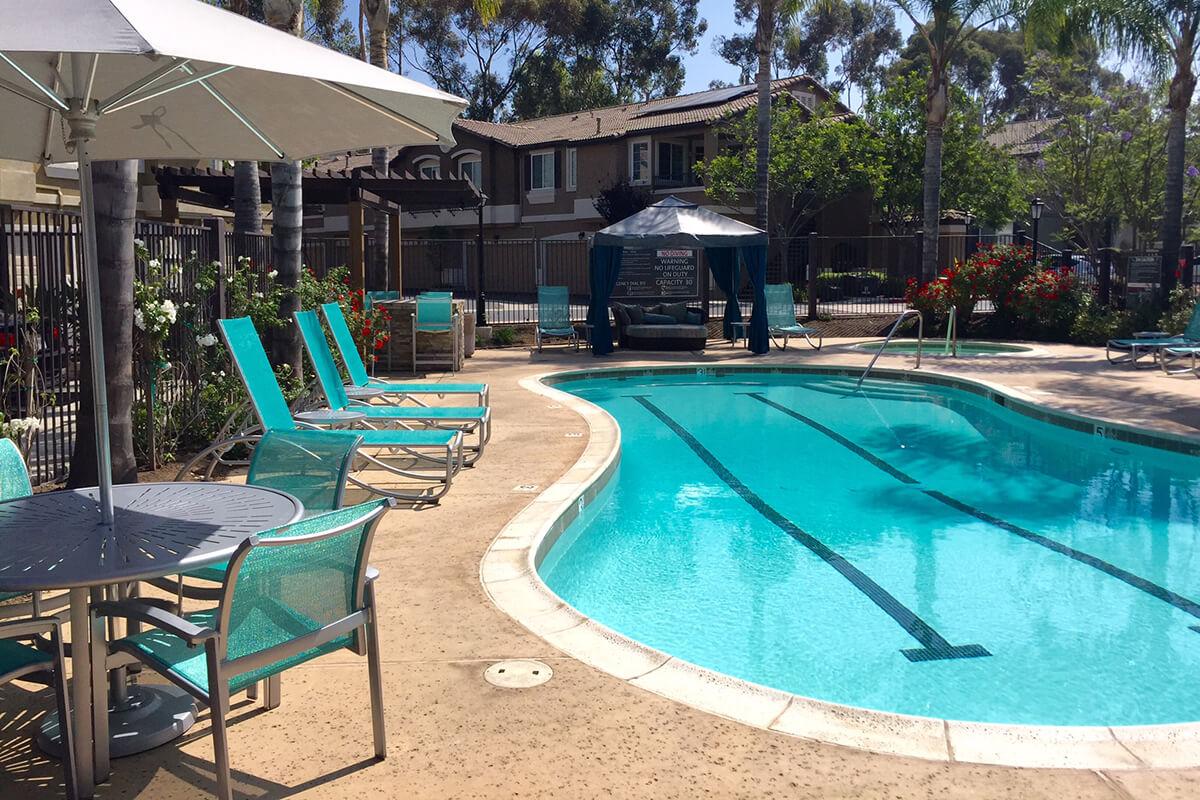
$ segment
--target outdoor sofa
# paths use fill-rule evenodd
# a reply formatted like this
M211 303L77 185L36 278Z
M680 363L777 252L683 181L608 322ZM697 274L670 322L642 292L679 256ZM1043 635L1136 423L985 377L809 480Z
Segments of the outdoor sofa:
M613 302L611 306L615 322L618 343L621 347L636 350L663 350L696 351L705 349L708 333L703 310L699 308L689 307L684 303L662 303L648 307Z

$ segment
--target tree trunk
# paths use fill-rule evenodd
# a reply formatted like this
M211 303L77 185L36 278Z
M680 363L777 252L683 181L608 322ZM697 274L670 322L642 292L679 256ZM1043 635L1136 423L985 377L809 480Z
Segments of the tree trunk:
M137 467L134 454L132 417L134 394L133 369L133 300L135 219L137 199L137 160L93 162L94 199L97 233L99 286L109 419L110 440L114 483L137 483ZM93 386L89 358L80 359L80 409L68 482L69 488L97 485L98 481L93 403ZM82 325L83 346L89 348L86 325Z
M1177 59L1176 72L1171 82L1168 102L1169 122L1167 145L1167 162L1164 201L1164 213L1161 228L1161 302L1166 305L1170 292L1176 285L1176 273L1182 237L1182 229L1186 135L1187 131L1187 115L1196 85L1196 78L1191 69L1191 47L1188 41L1186 51Z
M755 225L766 231L769 225L769 175L771 119L771 59L773 46L775 9L773 0L760 0L758 6L758 16L756 24L756 45L758 54L757 89L757 137L755 199Z
M374 210L372 214L371 247L371 257L366 278L366 288L383 289L387 287L387 279L389 259L389 216L386 211ZM391 0L362 0L362 7L366 13L370 34L370 64L388 70L387 43L387 33ZM372 149L372 166L376 174L387 175L391 151L385 146Z
M938 248L941 218L940 199L944 126L948 111L948 90L946 73L934 60L927 83L926 112L926 143L923 174L923 217L921 265L922 280L928 282L936 277L938 270Z
M261 210L261 188L259 178L259 164L253 161L239 161L235 163L234 178L234 242L235 256L249 255L251 251L247 239L247 234L261 234L263 230Z
M293 313L300 309L298 289L302 264L302 229L303 225L302 166L299 161L275 162L271 165L273 222L272 233L273 266L278 272L277 280L283 291L279 308L280 317L288 323L274 331L271 344L275 365L290 365L294 375L301 375L302 355L298 328L293 321ZM264 0L264 17L268 25L299 37L303 34L304 0Z

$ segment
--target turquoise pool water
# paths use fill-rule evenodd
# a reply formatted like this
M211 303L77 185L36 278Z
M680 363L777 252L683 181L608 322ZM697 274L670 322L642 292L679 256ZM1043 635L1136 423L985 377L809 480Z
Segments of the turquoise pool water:
M1122 725L1200 721L1200 458L1119 442L1033 420L961 390L871 379L854 395L852 379L818 375L745 374L723 378L676 376L582 379L555 384L610 411L622 428L622 459L608 487L547 553L539 572L549 587L581 612L634 639L696 664L789 692L859 707L942 718L1029 724Z

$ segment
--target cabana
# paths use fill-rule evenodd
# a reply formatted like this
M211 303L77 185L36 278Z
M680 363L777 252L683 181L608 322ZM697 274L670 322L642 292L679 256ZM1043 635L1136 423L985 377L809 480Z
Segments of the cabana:
M718 286L728 298L724 315L725 336L732 339L732 324L742 320L736 292L740 282L739 262L744 264L754 289L749 345L751 351L760 354L768 352L769 338L765 307L765 286L768 236L764 231L673 196L669 196L633 215L596 233L591 250L589 280L591 295L587 321L592 327L593 355L605 355L613 351L612 331L609 320L609 303L620 272L624 248L701 248L705 250L710 270Z

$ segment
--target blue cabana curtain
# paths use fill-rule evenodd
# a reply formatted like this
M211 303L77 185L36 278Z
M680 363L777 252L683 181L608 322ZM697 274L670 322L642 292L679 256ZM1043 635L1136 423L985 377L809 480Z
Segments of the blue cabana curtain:
M769 339L766 309L765 287L767 254L767 248L764 244L738 248L740 255L745 265L754 289L751 323L749 335L749 349L756 354L766 354L769 349Z
M733 340L733 323L742 321L742 317L737 297L737 292L741 280L736 248L705 248L711 274L721 290L727 297L723 320L723 331L726 339Z
M609 302L620 270L623 248L618 246L594 245L591 250L590 257L589 282L591 294L587 320L592 327L591 334L592 353L596 356L605 355L613 351L612 331L609 321Z

